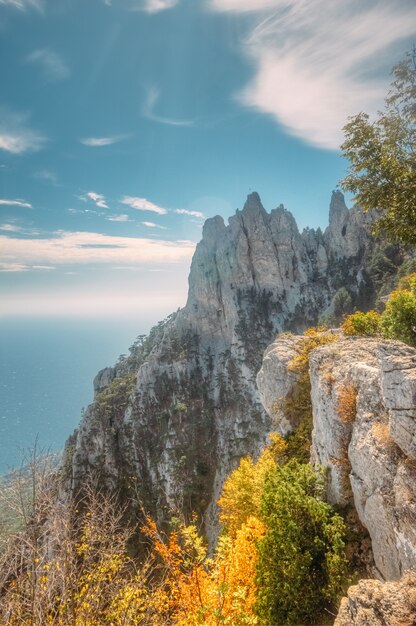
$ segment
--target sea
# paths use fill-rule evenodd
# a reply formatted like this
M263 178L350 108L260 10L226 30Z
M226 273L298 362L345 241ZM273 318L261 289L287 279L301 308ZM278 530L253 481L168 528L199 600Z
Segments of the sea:
M35 444L38 450L44 453L61 451L67 438L78 425L83 409L93 400L93 378L101 368L114 364L120 354L128 354L128 349L138 335L147 333L152 325L150 321L131 319L112 319L88 320L23 318L4 318L0 319L0 474L6 473L13 468L19 467L25 460Z

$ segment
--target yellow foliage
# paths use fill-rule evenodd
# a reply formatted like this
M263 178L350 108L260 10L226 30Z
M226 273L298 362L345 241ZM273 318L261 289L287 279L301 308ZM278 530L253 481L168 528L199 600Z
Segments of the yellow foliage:
M250 456L242 459L237 469L232 472L224 484L221 496L218 501L220 508L220 521L231 538L235 538L238 531L250 516L254 516L258 514L262 492L267 475L276 468L277 461L284 455L286 448L286 443L278 433L271 433L270 438L270 445L264 449L256 463Z
M237 531L235 541L228 536L224 536L220 538L214 559L205 568L198 564L188 576L182 576L179 583L181 602L180 608L175 615L175 623L179 626L192 626L196 625L213 626L220 624L228 624L232 626L255 626L258 621L252 610L255 600L255 572L257 561L256 542L265 534L265 528L262 522L251 515L243 526Z

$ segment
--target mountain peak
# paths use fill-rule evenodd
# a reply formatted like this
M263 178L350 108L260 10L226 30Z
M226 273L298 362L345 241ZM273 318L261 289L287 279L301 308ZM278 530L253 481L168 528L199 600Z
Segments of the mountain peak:
M260 196L257 192L253 192L247 195L247 199L244 205L243 210L245 212L253 212L255 211L266 212L261 202Z
M348 209L345 203L344 196L341 191L337 190L333 190L330 204L329 219L330 224L333 220L344 219L348 213Z

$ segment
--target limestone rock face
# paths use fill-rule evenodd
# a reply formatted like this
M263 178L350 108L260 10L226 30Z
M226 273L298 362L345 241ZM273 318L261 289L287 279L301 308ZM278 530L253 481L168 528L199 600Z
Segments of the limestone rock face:
M362 580L356 585L349 588L347 597L343 598L334 626L413 626L416 622L416 575L408 573L400 581L382 583L376 580Z
M271 418L262 406L256 384L256 375L261 365L262 354L277 332L287 329L302 331L315 322L328 306L341 281L353 296L358 292L361 275L374 246L363 222L359 228L356 212L347 210L339 193L334 196L331 205L331 223L325 234L310 229L300 234L293 216L282 206L267 214L257 193L249 194L243 209L230 218L227 226L219 215L206 221L201 242L197 246L191 265L188 300L185 307L154 328L148 338L137 343L127 358L100 373L95 380L96 401L86 412L79 429L72 466L72 486L76 488L90 469L101 472L105 480L125 489L134 484L146 506L162 522L172 507L197 511L205 517L208 536L214 536L215 505L224 479L244 455L259 453L271 428ZM133 387L118 383L133 373L136 381ZM284 387L282 395L290 388L290 375ZM342 256L336 254L342 239ZM284 431L294 426L286 423Z
M398 579L404 571L416 567L416 464L415 460L416 414L416 350L399 342L360 338L344 338L340 337L337 342L315 349L310 356L310 372L313 421L311 460L328 469L328 499L334 504L343 506L353 504L362 523L370 535L377 575L385 579ZM287 432L287 419L279 421L279 415L271 413L272 398L291 390L281 375L277 381L275 375L287 365L288 342L295 351L300 337L281 337L267 349L258 380L265 408L283 432ZM275 361L272 369L269 363L271 354Z
M269 346L264 353L262 366L257 376L257 385L262 404L271 419L272 428L279 431L283 436L295 430L298 425L285 410L284 403L285 399L291 396L296 386L298 375L290 369L290 363L299 353L299 348L302 341L301 337L288 334L279 336L277 341Z

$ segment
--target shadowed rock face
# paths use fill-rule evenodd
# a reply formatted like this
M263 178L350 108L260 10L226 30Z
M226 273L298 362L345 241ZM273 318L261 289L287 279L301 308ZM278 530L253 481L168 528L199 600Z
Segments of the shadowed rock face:
M79 428L72 463L72 486L79 486L88 469L99 470L107 482L127 490L134 485L148 509L162 522L171 507L180 506L185 512L194 510L204 515L208 537L215 534L215 504L225 477L243 455L259 453L270 429L270 419L260 402L255 380L264 350L278 331L288 329L299 331L314 323L327 308L341 283L354 295L365 288L365 266L373 245L366 226L367 219L357 209L347 210L340 192L334 192L331 203L330 224L325 234L309 229L300 234L293 216L282 206L267 214L257 193L250 194L243 209L230 218L228 225L218 216L207 221L193 258L189 279L189 292L187 305L153 330L148 339L133 349L131 355L111 368L102 371L96 379L97 400L87 410ZM131 386L119 382L134 374L134 380Z
M311 459L328 470L328 500L334 504L342 506L353 504L361 522L368 531L371 541L375 564L374 575L386 579L398 579L404 571L416 568L416 350L400 342L361 338L340 338L334 343L314 350L309 359L313 421ZM275 421L276 426L286 433L297 427L273 408L275 399L288 397L296 384L296 376L287 370L287 366L296 354L303 337L295 336L281 336L267 349L258 378L258 382L263 404Z

